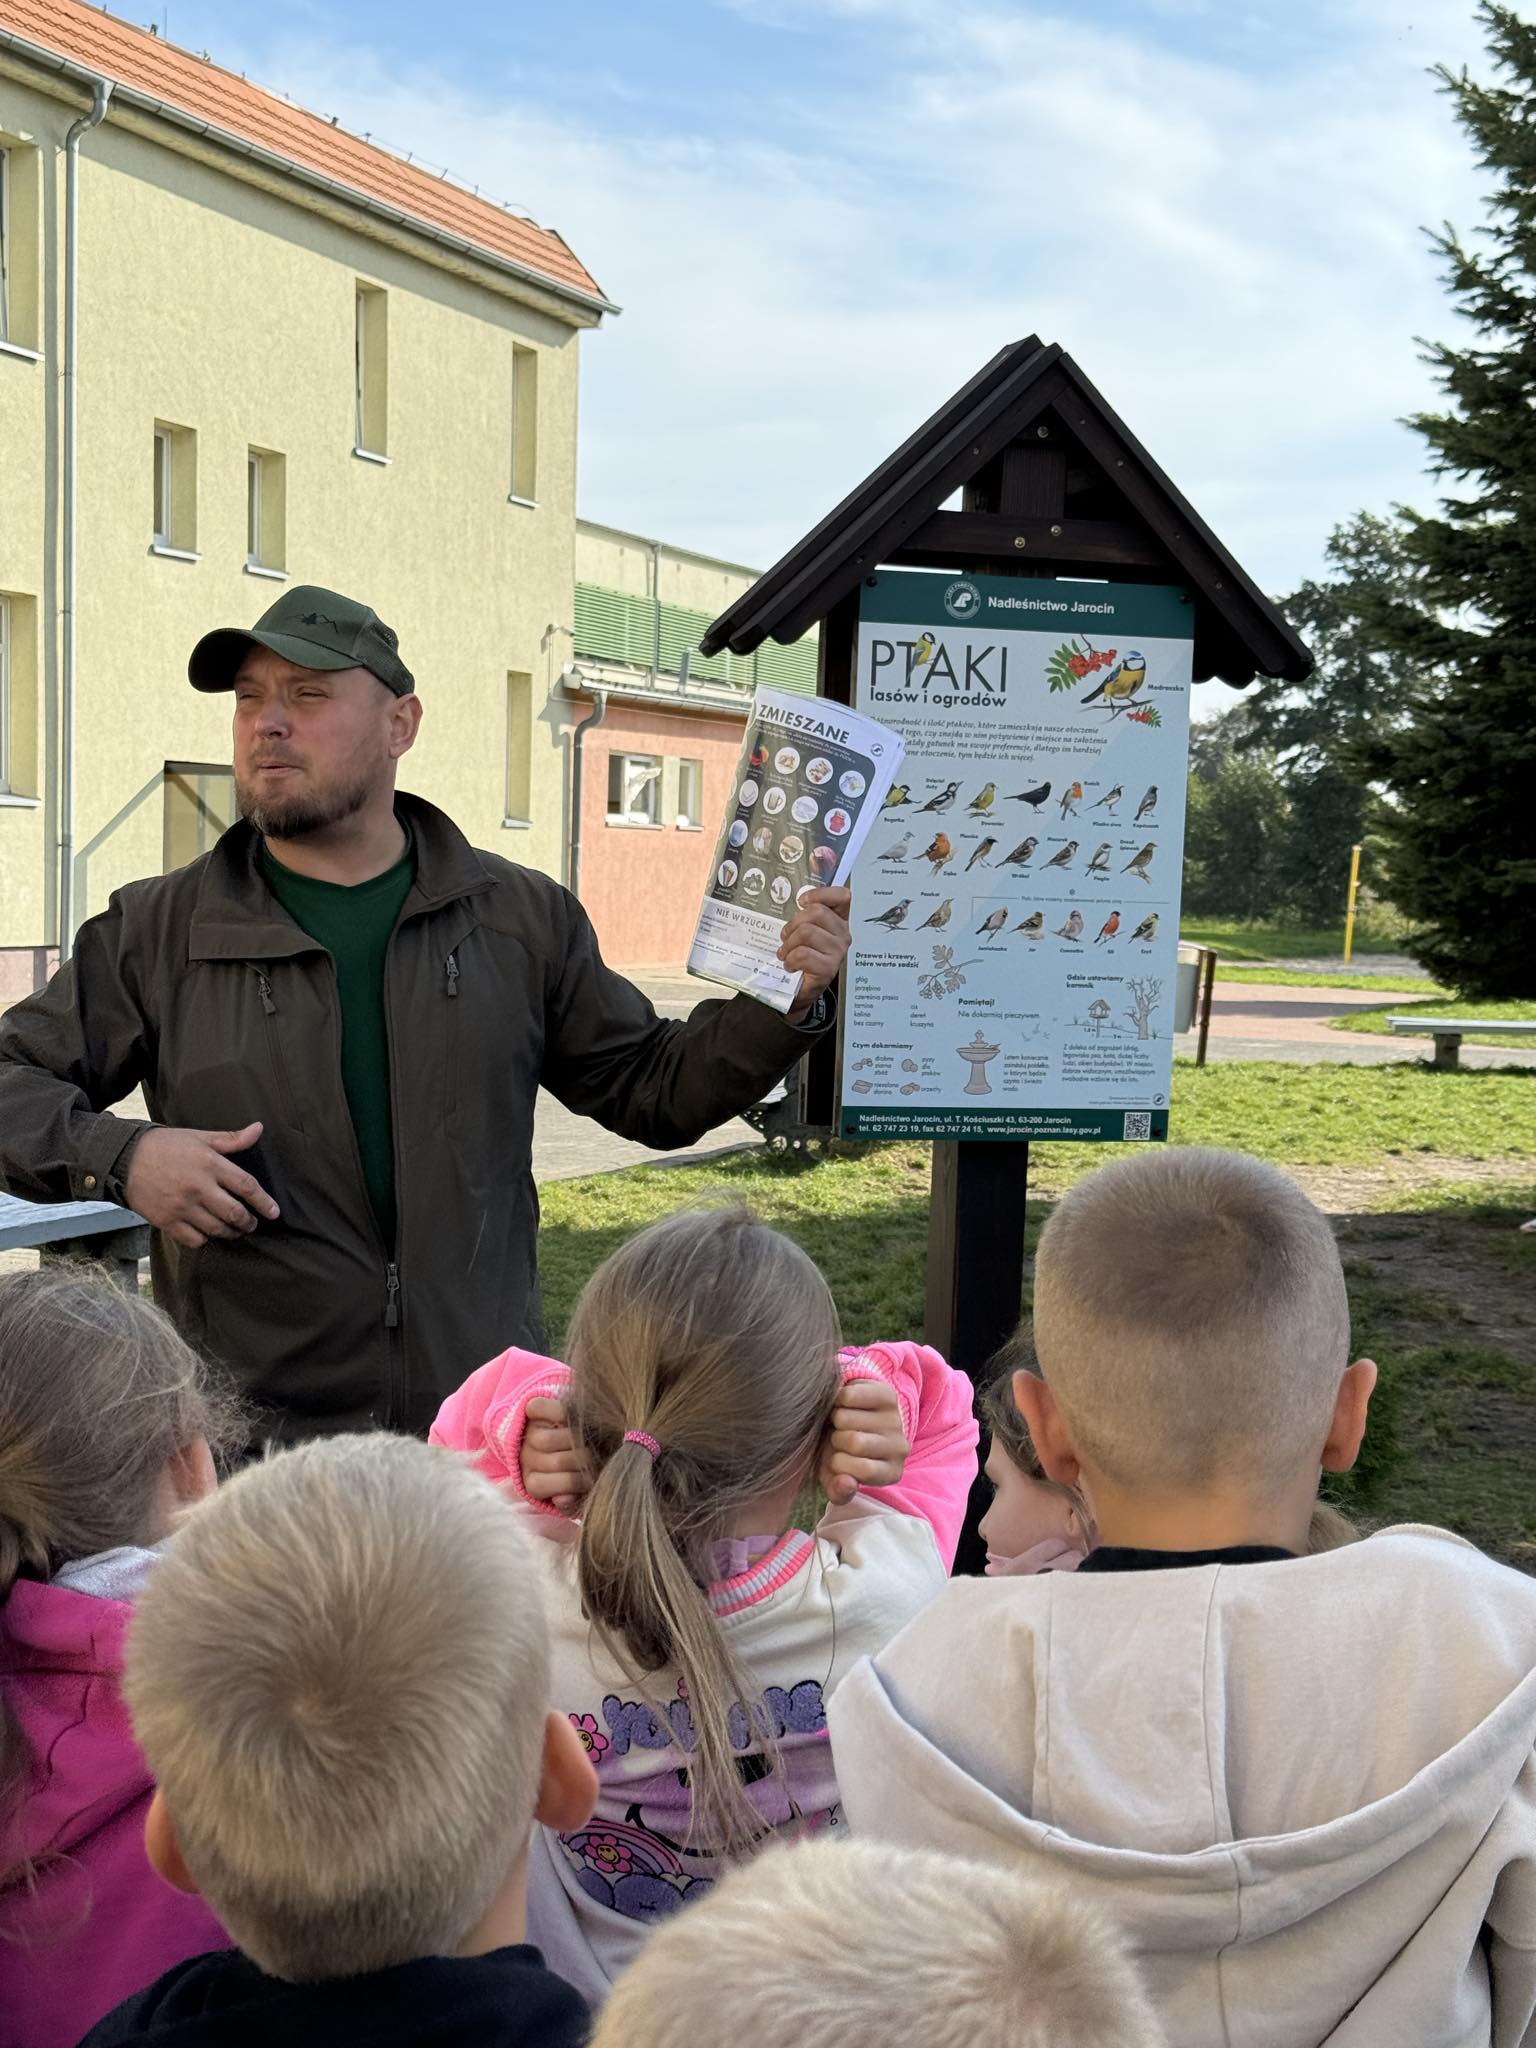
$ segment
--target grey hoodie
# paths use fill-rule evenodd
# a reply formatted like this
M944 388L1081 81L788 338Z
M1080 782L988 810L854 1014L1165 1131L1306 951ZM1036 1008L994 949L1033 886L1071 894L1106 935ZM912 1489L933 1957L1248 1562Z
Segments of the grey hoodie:
M1111 1910L1140 1958L1171 2041L1197 2048L1536 2048L1536 1583L1441 1530L1406 1525L1316 1558L1114 1575L1064 1574L953 1583L877 1656L857 1664L828 1705L835 1765L853 1831L1073 1875Z

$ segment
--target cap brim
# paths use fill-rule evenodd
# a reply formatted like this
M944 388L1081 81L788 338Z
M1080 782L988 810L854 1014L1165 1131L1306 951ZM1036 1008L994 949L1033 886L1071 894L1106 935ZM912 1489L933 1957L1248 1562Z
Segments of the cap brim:
M228 628L211 631L196 644L188 661L188 677L194 688L211 694L233 688L240 665L251 647L258 644L300 667L322 672L337 672L362 665L354 655L339 654L303 639L267 631Z

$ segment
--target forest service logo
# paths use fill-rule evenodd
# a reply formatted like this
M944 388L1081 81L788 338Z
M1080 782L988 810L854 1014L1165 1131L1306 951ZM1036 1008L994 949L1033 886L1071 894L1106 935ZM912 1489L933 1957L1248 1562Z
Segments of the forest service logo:
M943 600L945 608L950 617L958 621L966 621L975 618L980 611L981 595L975 584L968 579L960 579L950 584L945 590Z

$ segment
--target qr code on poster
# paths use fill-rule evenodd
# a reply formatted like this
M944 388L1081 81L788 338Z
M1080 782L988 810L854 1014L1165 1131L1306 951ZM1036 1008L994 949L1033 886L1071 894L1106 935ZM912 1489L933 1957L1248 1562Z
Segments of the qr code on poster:
M1151 1139L1151 1113L1146 1111L1125 1112L1123 1136L1124 1141L1146 1141Z

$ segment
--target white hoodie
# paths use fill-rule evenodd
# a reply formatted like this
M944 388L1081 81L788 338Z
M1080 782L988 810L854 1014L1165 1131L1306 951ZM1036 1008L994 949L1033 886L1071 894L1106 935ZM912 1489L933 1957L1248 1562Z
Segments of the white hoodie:
M1171 2041L1197 2048L1536 2048L1536 1583L1441 1530L1406 1525L1315 1558L1113 1574L1057 1574L956 1583L844 1682L827 1708L845 1813L854 1832L1073 1874L1113 1912L1141 1958Z

